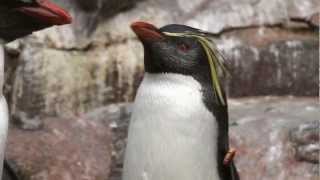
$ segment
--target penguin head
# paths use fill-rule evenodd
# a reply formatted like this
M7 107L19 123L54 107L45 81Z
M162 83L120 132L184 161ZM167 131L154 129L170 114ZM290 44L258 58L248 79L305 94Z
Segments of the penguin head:
M201 44L197 39L193 37L173 36L167 34L172 33L197 32L197 29L192 28L184 25L180 25L174 24L165 26L159 29L152 25L147 23L141 22L136 22L131 25L132 29L137 35L139 39L142 43L144 47L145 59L145 68L146 72L155 73L165 73L167 72L191 75L198 72L204 68L208 68L208 61L206 61L206 54Z
M0 30L0 38L1 38L7 41L11 41L17 38L30 34L34 31L40 30L54 25L60 25L67 24L71 23L71 16L63 9L57 5L53 3L48 0L2 0L0 3L0 19L1 23Z
M224 72L225 70L223 58L213 43L207 36L208 33L188 26L175 24L167 25L161 28L157 28L153 25L145 22L135 22L130 26L144 46L144 57L145 71L149 73L174 73L188 75L206 83L211 83L214 91L220 102L224 104L223 94L218 75L220 71Z

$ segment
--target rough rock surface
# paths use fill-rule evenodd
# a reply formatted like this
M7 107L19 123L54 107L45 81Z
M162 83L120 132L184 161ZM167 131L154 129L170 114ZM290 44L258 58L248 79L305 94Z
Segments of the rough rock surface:
M121 179L123 160L124 162L124 154L126 143L127 134L130 117L132 110L132 104L114 104L108 106L102 107L95 110L86 114L84 118L88 119L97 120L104 120L108 124L112 131L112 146L113 144L111 160L112 158L109 180L119 180Z
M28 50L21 54L21 59L25 64L17 67L16 74L15 83L12 89L11 113L19 115L19 111L27 112L30 118L43 114L48 115L69 116L78 113L84 112L91 108L99 107L103 104L107 104L112 102L127 101L131 100L131 96L125 95L124 88L127 94L133 94L137 86L135 83L135 73L141 72L142 64L140 63L140 69L136 67L138 64L139 55L132 50L132 54L122 54L121 51L125 51L127 45L135 48L137 42L129 42L126 44L121 44L118 46L114 46L104 51L98 51L85 53L79 51L69 52L52 49L43 49L35 47L29 47ZM133 77L114 79L113 76L120 76L131 73ZM121 63L126 63L126 66L120 69ZM122 62L122 60L130 59L130 62ZM31 58L34 62L28 62ZM137 52L142 49L137 48ZM120 62L114 60L118 58Z
M319 126L320 108L317 99L296 98L261 98L263 99L249 98L251 99L230 100L231 135L231 143L238 151L236 158L236 163L242 179L249 180L271 180L281 180L285 179L296 180L306 179L314 180L319 179L319 164L318 159L320 154L319 147L320 149L319 138ZM301 143L298 139L303 139Z
M43 129L36 131L28 131L12 128L10 132L7 158L16 164L19 174L26 179L37 180L54 180L58 179L65 180L73 179L82 180L98 180L103 179L120 180L128 127L132 106L131 104L113 104L93 110L76 118L66 119L59 119L53 118L45 119ZM306 179L315 180L319 178L319 161L320 145L319 141L320 109L317 99L313 98L256 97L256 98L229 99L230 124L231 146L238 150L235 161L242 179L249 180L268 180L272 179L277 180L289 179L296 180Z
M233 99L229 100L231 146L237 149L236 162L241 178L247 180L271 180L269 179L280 180L288 179L297 180L306 179L315 180L319 178L319 173L318 169L319 165L320 146L319 139L319 126L320 108L315 98L301 98L262 97L258 98L249 98ZM120 180L122 168L123 158L126 142L127 131L131 110L131 104L120 104L99 108L85 115L85 118L99 120L108 118L107 122L112 130L113 147L112 160L113 160L110 177L111 180Z
M274 94L281 95L295 95L314 96L318 94L318 89L317 82L319 82L319 62L316 57L319 57L319 53L318 49L319 41L307 40L293 40L289 41L280 41L269 44L258 50L249 46L240 46L231 50L233 52L232 56L231 73L231 78L227 82L228 93L232 96L240 97L245 96L254 96Z
M97 107L115 102L131 101L143 73L143 54L142 48L129 27L130 23L137 20L145 20L160 26L170 23L181 23L190 25L217 33L216 41L218 46L229 60L232 77L227 81L227 89L230 96L264 95L268 94L281 95L296 95L311 96L317 94L318 85L318 63L317 58L319 54L317 32L310 24L320 6L319 1L315 0L256 0L218 0L214 1L206 0L191 1L182 0L166 1L160 0L136 1L123 0L118 3L101 0L96 0L88 5L82 0L73 1L56 0L70 10L74 18L74 23L70 25L48 29L8 45L7 85L5 90L13 114L18 116L25 113L28 118L35 119L42 115L53 115L66 116L77 113L86 112ZM103 14L110 9L110 15Z
M16 128L11 128L8 141L7 154L6 158L10 160L14 163L19 175L21 179L36 180L106 180L109 174L111 161L111 152L112 152L110 128L102 121L93 121L88 119L78 118L63 119L47 118L44 121L44 126L41 130L33 131L27 131Z
M46 119L42 130L34 131L26 131L15 128L10 129L7 158L14 164L21 177L32 180L54 180L58 179L65 180L73 179L82 180L120 180L122 169L123 155L125 149L128 125L132 108L130 104L115 104L98 108L77 118L69 119ZM291 98L262 97L258 98L229 99L231 146L238 150L235 160L242 179L251 180L261 179L266 180L274 179L279 180L288 179L297 180L306 179L314 180L319 179L319 156L320 150L319 137L320 123L319 119L320 109L316 99L308 98Z
M314 121L312 122L299 125L297 128L291 130L290 139L294 144L295 142L295 150L296 158L299 160L319 164L320 147L319 140L320 139L319 135L320 125L320 121L318 120L319 121Z

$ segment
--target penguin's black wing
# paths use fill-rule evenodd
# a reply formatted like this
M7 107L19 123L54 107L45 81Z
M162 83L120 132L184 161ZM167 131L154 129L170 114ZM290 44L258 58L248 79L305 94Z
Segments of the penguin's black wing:
M8 160L4 160L3 169L3 171L2 180L20 180L17 174L12 166Z
M224 159L230 148L229 145L229 120L228 109L228 105L221 105L215 104L214 107L214 113L218 122L219 129L218 136L218 166L220 177L224 177L221 179L226 180L238 180L240 179L235 165L232 159L228 166L223 163ZM226 98L225 92L223 89L223 96L226 103Z
M230 180L240 180L240 178L235 165L233 161L229 166L230 166L231 175Z
M229 138L228 133L229 129L228 124L228 110L227 106L216 106L215 111L216 118L218 122L219 129L218 130L218 168L220 177L224 180L239 180L239 176L233 161L232 161L227 165L226 166L223 162L225 157L229 150Z
M229 122L228 111L228 107L227 103L222 104L217 101L217 96L214 92L213 88L210 83L203 83L206 82L210 82L211 80L209 76L207 79L202 79L199 77L197 77L202 84L203 101L208 110L212 113L215 118L216 123L217 121L218 127L217 158L218 170L220 178L224 180L240 180L235 166L232 160L228 165L224 165L224 159L229 150L229 127L228 120ZM223 88L221 90L225 102L227 102L225 92Z
M231 162L227 165L224 164L224 159L229 150L229 124L228 107L227 103L224 105L217 103L215 95L213 92L212 87L206 85L204 89L205 103L207 107L213 114L218 124L218 145L217 143L218 150L217 154L218 168L220 178L224 180L239 180L239 176L236 168L233 161L231 159ZM224 89L222 87L222 91L223 97L226 103L226 97Z

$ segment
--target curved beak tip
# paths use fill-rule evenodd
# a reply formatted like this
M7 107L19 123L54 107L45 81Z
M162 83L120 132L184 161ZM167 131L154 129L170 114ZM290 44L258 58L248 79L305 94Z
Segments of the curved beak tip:
M163 34L160 32L158 28L151 24L146 22L140 21L139 21L132 23L130 26L131 28L135 33L141 41L155 40L159 40L164 38Z
M33 17L44 23L46 23L52 25L60 25L69 24L72 22L72 18L70 14L65 10L57 5L47 0L44 0L36 6L27 6L18 8L17 10L25 14Z
M57 21L61 23L57 25L70 24L72 23L72 19L71 15L66 12L65 13L60 15L60 21Z
M135 21L137 22L133 22L131 25L131 27L133 30L137 28L144 28L153 29L157 29L155 26L149 23L141 21Z
M44 1L42 2L44 3L40 4L40 8L41 8L47 11L47 12L52 14L52 16L47 19L53 23L53 24L57 25L70 24L72 22L72 18L70 14L65 10L57 5L48 1Z

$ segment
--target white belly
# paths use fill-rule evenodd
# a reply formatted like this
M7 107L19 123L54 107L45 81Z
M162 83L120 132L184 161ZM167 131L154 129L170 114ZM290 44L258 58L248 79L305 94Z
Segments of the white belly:
M5 146L7 137L8 127L8 109L6 101L3 95L2 96L2 92L4 77L4 54L2 46L0 41L0 177L2 177L2 169L4 156L5 150Z
M217 125L215 119L212 115L205 107L202 101L201 86L196 80L189 76L174 74L146 74L137 94L129 130L128 142L125 157L123 180L218 180L216 149L217 139Z
M5 148L7 136L8 128L8 110L6 101L4 97L2 96L0 96L0 163L1 161L0 168L0 175L2 175L2 165L4 157L5 152Z

